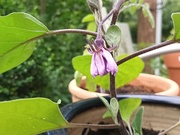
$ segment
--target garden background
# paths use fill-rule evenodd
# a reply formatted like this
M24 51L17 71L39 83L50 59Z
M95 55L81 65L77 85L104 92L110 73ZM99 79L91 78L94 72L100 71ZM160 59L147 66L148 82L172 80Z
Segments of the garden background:
M84 49L86 37L81 35L75 34L65 34L67 35L62 35L44 38L44 39L37 41L36 49L31 57L25 62L19 66L7 72L0 75L0 99L1 101L19 98L32 97L46 97L56 101L61 98L62 104L66 104L70 102L71 98L68 89L68 85L69 81L73 78L74 74L74 70L71 63L71 60L74 56L81 55ZM82 22L83 17L91 13L87 5L85 0L72 1L68 0L32 0L34 1L26 0L0 0L0 15L6 15L12 12L23 12L30 13L46 25L50 30L68 28L86 28L87 24ZM162 39L165 40L169 36L169 32L172 28L172 22L170 22L171 18L171 13L179 11L180 4L180 0L166 0L165 2L166 4L162 7L163 11ZM119 17L119 21L123 22L124 21L128 22L130 28L133 41L136 45L137 41L137 26L138 14L133 15L127 14L123 14ZM110 7L111 7L110 0L104 0L104 3Z

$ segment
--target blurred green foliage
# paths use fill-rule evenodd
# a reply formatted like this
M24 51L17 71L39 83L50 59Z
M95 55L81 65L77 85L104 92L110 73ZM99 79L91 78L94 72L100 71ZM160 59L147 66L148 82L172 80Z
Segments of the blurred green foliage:
M0 100L7 100L19 98L32 97L39 97L41 96L49 98L55 101L61 99L63 104L70 102L70 95L68 91L68 85L69 81L73 78L74 70L72 67L71 60L74 56L79 55L83 52L86 37L81 35L75 34L68 34L64 35L60 35L51 37L48 37L38 41L34 52L32 56L25 62L19 66L7 72L0 75ZM36 1L22 0L17 1L11 0L0 0L0 15L6 15L12 12L18 11L29 13L34 16L42 22L51 30L67 28L86 28L85 24L81 23L82 18L90 12L88 6L84 0L72 1L60 0L62 1L56 1L34 0ZM45 8L42 6L45 5Z
M162 40L165 41L170 34L170 30L171 31L173 27L173 23L171 18L171 14L174 12L180 12L180 8L179 10L180 5L180 1L178 0L163 0L162 7L161 5L162 13ZM137 12L133 15L132 15L128 12L123 12L119 17L119 21L122 22L127 22L129 25L131 32L132 38L134 43L137 43L137 36L138 20L138 12ZM150 9L153 10L155 9Z
M37 45L35 50L32 56L25 62L16 68L0 75L0 100L7 100L19 98L30 97L35 97L40 96L47 97L55 101L56 101L60 98L64 104L70 102L70 95L68 91L68 85L69 81L73 78L74 70L72 67L71 60L74 56L80 55L84 49L85 41L86 37L81 35L75 34L67 34L65 35L61 35L50 37L37 41ZM81 22L82 18L88 14L89 14L90 12L85 0L71 1L64 0L58 1L36 0L33 1L27 0L0 0L0 15L6 15L12 12L20 11L24 12L29 13L34 16L46 25L50 30L68 28L86 28L86 24ZM172 27L172 23L170 17L172 12L176 12L179 11L180 0L166 0L166 4L163 8L163 26L162 33L163 39L167 38ZM126 14L121 14L118 21L124 22L128 22L134 42L136 42L137 36L137 29L138 15L136 12L133 16L126 12ZM110 4L109 0L104 0L104 4L106 5L108 10L111 8L112 4ZM45 8L42 8L44 4Z
M173 23L171 18L171 14L174 12L180 12L180 8L179 10L180 5L180 1L178 0L165 0L165 2L164 0L165 4L162 8L163 10L163 14L162 18L163 16L162 22L163 26L162 24L162 40L164 41L168 39L166 38L168 38L173 27Z

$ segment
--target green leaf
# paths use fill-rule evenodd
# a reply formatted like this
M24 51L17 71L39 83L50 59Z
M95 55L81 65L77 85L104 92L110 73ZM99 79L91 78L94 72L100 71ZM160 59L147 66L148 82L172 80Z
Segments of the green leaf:
M113 120L115 124L118 124L117 115L119 109L119 105L117 99L115 98L111 98L110 103L109 105L109 103L104 97L100 96L99 97L104 104L108 110L108 112L107 110L109 117L110 115Z
M87 27L87 30L92 31L96 31L97 26L95 22L90 22ZM88 34L87 36L89 36ZM91 37L92 37L92 36L91 35Z
M103 114L102 118L107 118L111 117L111 114L109 110L108 110Z
M149 4L147 3L145 4L143 4L142 9L143 15L146 17L148 17L148 19L153 29L155 25L154 18L149 8Z
M96 23L94 22L89 22L87 26L87 30L92 31L96 31L97 27ZM91 35L87 35L87 39L90 39L94 36Z
M110 44L111 48L113 46L119 45L119 44L121 40L121 31L119 27L115 25L111 25L113 26L110 26L105 34L105 39L109 46Z
M74 76L77 86L80 86L83 74L77 71L75 71Z
M33 42L27 42L34 38L44 34L49 31L48 30L43 24L36 19L30 15L25 13L20 12L16 12L10 14L6 16L0 16L0 73L2 73L12 68L17 66L23 62L30 57L30 56L33 52L35 43Z
M89 90L90 91L95 92L97 90L97 86L92 78L86 78L86 84L85 88Z
M110 108L103 114L103 118L113 117L112 118L114 117L112 116L117 116L117 113L113 115L113 112L117 112L118 110L111 109L114 108L116 109L117 106L119 106L119 108L122 118L126 123L128 125L130 125L130 119L134 111L139 107L141 103L141 99L137 98L125 98L127 99L123 99L119 101L119 105L114 105L112 105L116 107L111 107L111 105L105 106L108 108ZM108 104L110 103L106 103L104 104ZM116 104L115 102L114 104Z
M128 83L136 78L142 71L144 67L144 62L138 57L136 57L118 66L118 71L116 75L116 88L118 88ZM92 56L90 55L85 55L81 56L74 57L72 61L74 69L78 71L84 75L89 79L91 79L98 85L107 90L109 90L110 85L109 80L109 74L106 75L102 77L100 76L95 77L97 78L92 78L91 74L90 73L90 68L91 60ZM122 56L118 58L121 59L127 56L128 55L122 55Z
M106 101L108 100L103 97L98 95L98 96L104 104L109 111L110 111L110 105L108 101Z
M143 117L144 107L140 107L137 112L134 118L132 123L132 127L134 132L134 134L143 135L142 132L142 121Z
M137 4L132 4L132 6L130 6L129 11L132 16L137 10L141 8L141 5Z
M0 103L0 117L1 115L0 123L1 127L0 134L3 135L32 135L59 128L64 128L68 127L68 123L64 118L59 110L58 104L51 101L51 100L44 98L31 98L29 99L24 99L9 101Z
M171 15L173 22L175 32L174 35L174 39L180 39L180 22L179 24L180 20L180 13L174 13Z
M72 59L72 62L74 69L78 71L84 75L88 78L88 77L91 78L89 77L93 78L92 77L90 73L90 68L91 60L92 56L90 55L80 55L82 56L77 56Z
M128 124L130 121L130 119L134 111L138 108L141 103L141 99L137 98L127 98L119 101L120 112L123 120Z
M83 23L88 22L92 22L93 21L94 23L95 18L94 20L94 15L93 14L89 14L85 16L82 20Z
M118 124L117 115L119 109L119 105L117 99L115 98L111 98L110 103L110 107L111 111L110 109L112 115L113 121L114 119L115 124Z

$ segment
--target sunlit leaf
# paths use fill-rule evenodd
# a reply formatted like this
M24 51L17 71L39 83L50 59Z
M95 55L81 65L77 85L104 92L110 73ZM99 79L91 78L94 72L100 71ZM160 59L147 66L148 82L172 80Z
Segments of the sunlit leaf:
M89 14L85 16L82 20L83 23L87 22L91 22L94 21L94 15L93 14Z
M173 22L174 26L174 32L175 30L174 35L174 39L180 39L180 22L179 24L180 20L180 13L173 13L171 17L172 17Z
M46 131L55 129L68 127L68 123L64 118L59 110L58 104L51 101L51 100L44 98L33 98L29 99L24 99L9 101L0 103L0 117L1 115L0 122L1 127L0 134L3 135L33 135L44 132Z
M131 122L130 121L130 119L134 111L138 108L141 103L141 99L137 98L127 98L119 101L120 112L123 120L127 123Z
M144 63L143 62L139 57L136 57L118 66L118 71L116 75L116 88L120 88L119 87L124 85L135 79L142 71L144 67ZM106 75L102 77L100 76L95 77L97 78L93 78L90 73L90 68L91 60L92 56L90 55L85 55L81 56L78 56L72 59L74 69L78 71L87 77L87 78L92 79L93 79L95 83L99 85L103 88L107 90L109 90L110 85L109 80L109 74ZM122 55L122 56L118 58L121 59L128 55Z
M15 12L10 14L6 16L0 16L0 73L2 73L12 68L17 66L26 60L32 53L34 49L34 42L29 42L34 38L44 34L49 31L48 30L45 25L44 25L36 19L30 15L26 13L19 12Z
M91 60L92 56L90 55L80 55L82 56L77 56L72 59L72 62L74 69L78 71L87 77L91 77L92 78L91 74L90 73L90 68Z

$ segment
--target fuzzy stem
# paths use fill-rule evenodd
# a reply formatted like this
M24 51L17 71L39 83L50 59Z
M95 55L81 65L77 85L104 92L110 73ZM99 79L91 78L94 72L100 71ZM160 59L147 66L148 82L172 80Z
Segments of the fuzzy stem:
M121 6L124 2L126 0L119 0L119 1L113 9L108 13L106 17L102 19L102 20L98 25L97 35L97 39L101 38L101 29L105 21L112 15L113 15L112 18L111 25L115 24L116 22L116 20L118 16L119 11Z
M121 8L120 9L121 5L126 1L124 0L119 0L119 1L113 9L113 14L111 22L111 25L115 24L120 10Z
M111 10L108 14L98 25L97 35L97 39L101 39L102 38L101 33L101 29L105 21L113 14L113 10Z
M98 34L96 32L88 31L89 30L75 29L64 29L60 30L54 30L48 31L48 32L44 34L30 39L20 44L30 43L29 42L43 38L49 36L57 35L69 33L75 33L79 34L88 35L96 36Z
M126 0L119 0L115 7L112 9L108 15L112 14L113 12L112 22L111 20L111 25L115 24L117 19L118 14L121 6L124 2ZM115 97L117 100L117 96L115 84L115 76L110 73L110 93L111 97ZM120 135L128 135L128 134L124 125L120 112L120 110L118 110L117 117L118 123L120 124L120 128L119 129Z
M164 135L175 128L180 125L180 121L178 121L178 122L169 128L165 130L164 131L159 133L158 135Z
M117 95L115 85L115 76L110 73L110 83L111 81L110 86L110 93L111 99L113 97L117 99ZM120 133L120 135L128 135L125 127L121 116L120 114L120 110L118 110L117 117L118 122L120 125L119 129L118 129Z
M88 31L89 30L74 29L65 29L61 30L52 30L42 35L29 39L24 42L21 43L8 51L5 53L1 55L4 55L12 51L20 46L21 46L30 42L43 38L49 36L62 34L71 33L76 33L80 34L89 35L95 36L98 34L96 32Z
M136 52L122 59L117 62L117 65L119 65L135 57L145 53L149 52L153 50L155 50L162 47L175 43L179 42L180 40L180 39L176 40L172 40L163 42L159 44L155 45L149 47Z

